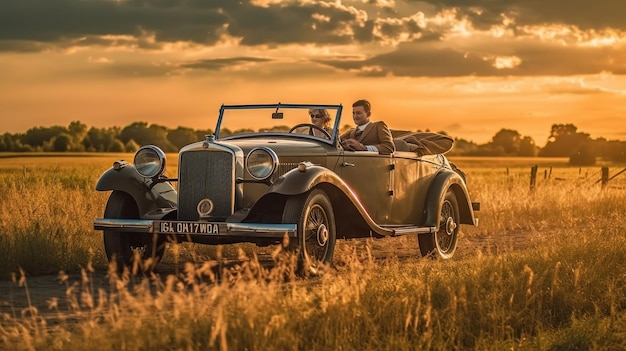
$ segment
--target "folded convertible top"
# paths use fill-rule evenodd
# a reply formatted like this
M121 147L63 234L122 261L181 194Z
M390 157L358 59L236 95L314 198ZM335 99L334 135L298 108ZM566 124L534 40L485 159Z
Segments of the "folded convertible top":
M455 140L449 136L437 133L429 132L416 132L397 130L391 130L394 141L396 147L396 151L403 151L414 152L419 156L437 154L443 154L451 150Z

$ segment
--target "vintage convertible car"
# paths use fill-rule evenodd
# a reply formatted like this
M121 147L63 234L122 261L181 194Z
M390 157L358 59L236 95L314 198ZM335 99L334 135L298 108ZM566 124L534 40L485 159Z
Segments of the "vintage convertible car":
M206 244L252 242L261 245L288 243L285 248L297 253L299 272L315 272L331 263L337 238L376 237L414 235L418 238L421 256L452 258L456 248L460 224L476 225L479 204L470 201L463 172L452 165L443 154L452 147L452 139L438 134L393 131L397 150L390 155L381 155L376 152L344 150L339 139L343 105L277 104L260 105L221 105L215 131L204 140L183 147L178 153L178 178L165 177L166 156L157 146L142 146L135 154L133 164L118 160L101 176L96 186L97 191L111 191L103 217L94 219L94 229L103 231L106 256L120 268L131 264L133 257L160 259L166 240L187 241ZM296 132L305 128L320 129L310 124L309 109L326 109L334 118L334 128L320 136Z

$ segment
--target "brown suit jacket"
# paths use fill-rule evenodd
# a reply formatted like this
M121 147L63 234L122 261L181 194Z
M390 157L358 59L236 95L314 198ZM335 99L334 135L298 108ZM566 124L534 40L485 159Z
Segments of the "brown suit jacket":
M395 151L395 146L393 142L392 134L386 124L382 121L378 121L374 122L370 122L358 139L355 136L356 128L352 128L340 136L342 140L351 138L357 140L364 145L371 145L376 147L380 154L390 154Z

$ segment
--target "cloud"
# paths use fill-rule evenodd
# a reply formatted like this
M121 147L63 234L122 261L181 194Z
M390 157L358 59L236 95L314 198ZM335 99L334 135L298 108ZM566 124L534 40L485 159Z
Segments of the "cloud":
M304 69L312 69L320 63L338 70L365 76L433 77L478 76L571 75L607 72L626 75L626 32L620 29L626 27L626 1L606 0L603 6L584 0L555 0L546 2L522 0L502 1L485 0L369 1L293 0L289 1L257 0L4 0L0 6L0 51L30 53L54 50L71 53L78 50L99 48L107 53L94 53L94 57L106 57L111 60L110 69L120 66L124 70L141 64L125 62L108 53L115 50L146 55L146 62L159 62L157 55L176 47L181 53L177 61L168 55L166 69L147 68L149 74L170 74L173 67L188 70L221 70L255 64L271 64L285 55L280 49L293 46L323 48L329 55L304 54L299 62ZM249 51L258 52L265 48L275 55L257 59ZM227 54L220 51L224 41L232 44ZM204 58L196 53L204 50Z
M241 65L257 63L261 63L270 62L270 59L253 57L232 57L230 58L207 59L181 65L181 68L200 69L208 70L213 71L220 70L227 67L231 67L237 65Z
M101 64L110 64L114 62L112 60L105 57L93 57L89 56L88 58L88 62L92 63Z
M372 37L360 32L360 28L371 28L371 24L365 24L361 18L364 13L353 7L348 7L325 1L288 2L226 1L200 0L86 0L6 0L0 7L0 41L31 41L51 43L74 38L111 35L129 35L139 37L148 33L153 34L157 43L184 41L211 45L220 40L222 28L228 27L228 35L242 38L243 45L256 45L294 43L345 43L352 40L371 40Z
M567 79L560 79L551 81L543 84L541 88L542 90L551 95L588 95L605 94L617 96L622 96L626 95L624 92L616 90L609 89L603 86L586 80L582 78L571 78Z
M516 22L521 25L541 25L549 23L571 24L584 29L622 28L626 27L626 16L622 15L626 12L626 2L619 0L604 0L601 6L591 1L581 0L552 0L548 1L530 0L510 0L504 1L482 0L440 0L431 2L438 5L442 9L452 7L460 9L462 14L470 17L477 27L486 28L498 22L502 14L512 15L516 17Z
M119 35L141 36L145 33L154 33L158 41L162 42L182 40L210 44L219 39L218 31L227 21L227 17L216 8L204 6L209 2L174 0L170 1L126 0L117 1L105 0L31 0L27 1L17 0L5 0L0 7L0 40L29 41L52 43L69 39L94 36Z

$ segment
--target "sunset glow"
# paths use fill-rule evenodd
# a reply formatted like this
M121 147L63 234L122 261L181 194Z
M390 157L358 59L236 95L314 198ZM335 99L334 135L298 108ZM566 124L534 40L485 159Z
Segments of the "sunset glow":
M464 2L455 1L267 0L220 1L154 0L6 0L0 6L0 112L2 119L0 134L23 132L34 126L66 125L77 120L94 127L124 126L139 120L171 127L214 128L219 105L249 103L319 103L351 105L356 99L367 98L373 103L373 120L383 119L393 128L445 131L452 136L485 143L501 128L515 129L544 146L553 123L572 123L593 137L626 140L626 19L626 2L614 0L609 6L562 0L546 2L473 0ZM344 115L345 124L353 124L349 113Z

